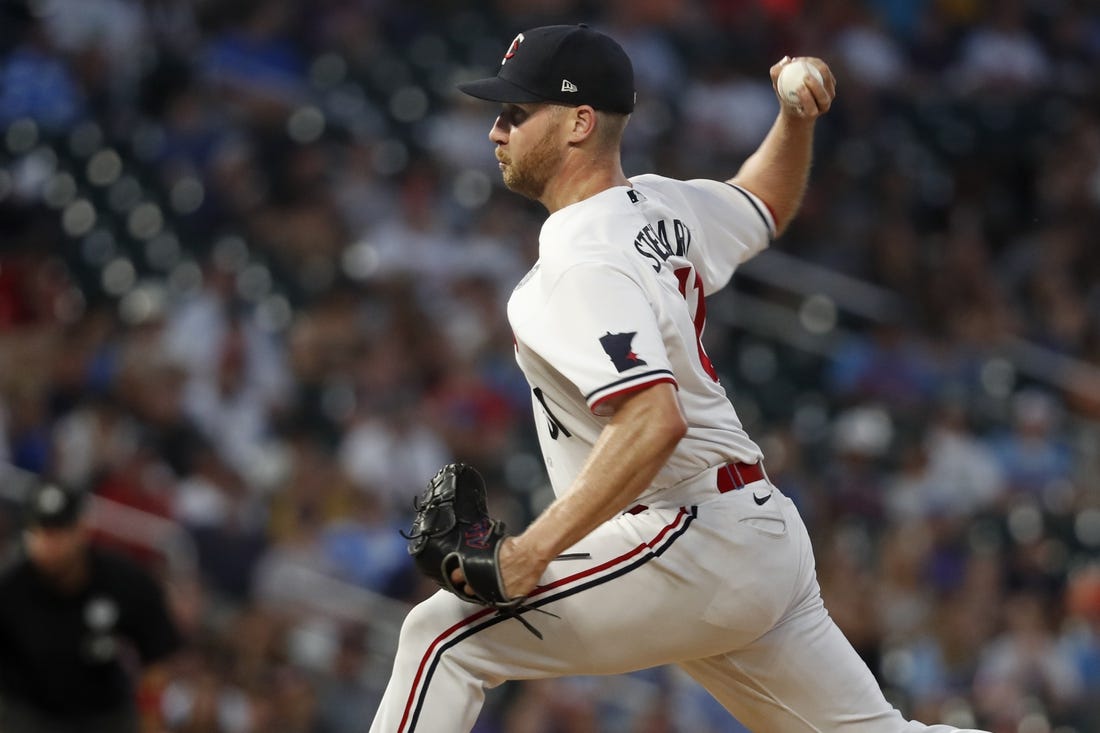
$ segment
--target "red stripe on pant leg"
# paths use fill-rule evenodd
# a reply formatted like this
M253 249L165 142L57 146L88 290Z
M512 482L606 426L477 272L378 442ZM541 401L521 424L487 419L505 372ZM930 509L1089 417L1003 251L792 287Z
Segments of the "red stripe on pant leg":
M566 576L551 584L537 587L528 597L532 597L603 571L632 558L647 548L651 548L678 525L688 514L687 510L681 508L677 516L652 539L637 546L620 556L602 564L570 576ZM485 608L453 625L434 639L423 655L414 678L397 733L403 733L416 699L416 693L425 670L437 647L454 633L495 612L494 608Z
M414 694L419 684L427 663L431 657L435 648L451 634L475 621L491 614L495 610L491 608L486 608L457 623L445 631L430 644L420 662L410 692L399 726L398 731L403 731L412 708L412 703L415 698Z
M553 589L559 588L564 585L603 571L632 558L646 548L651 548L657 544L687 516L687 510L682 507L676 517L667 525L650 541L639 545L622 555L599 565L573 575L565 577L545 586L538 586L528 597L533 597Z

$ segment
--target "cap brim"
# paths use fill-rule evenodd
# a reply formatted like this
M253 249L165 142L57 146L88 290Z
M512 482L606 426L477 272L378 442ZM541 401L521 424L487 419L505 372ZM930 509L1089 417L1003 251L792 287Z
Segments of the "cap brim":
M77 511L69 515L63 515L44 517L35 517L28 520L27 526L31 528L38 527L49 529L57 529L73 527L77 525L80 519L80 515Z
M546 101L545 97L536 94L500 77L492 77L463 83L457 85L459 90L468 95L487 101L507 103L528 103Z

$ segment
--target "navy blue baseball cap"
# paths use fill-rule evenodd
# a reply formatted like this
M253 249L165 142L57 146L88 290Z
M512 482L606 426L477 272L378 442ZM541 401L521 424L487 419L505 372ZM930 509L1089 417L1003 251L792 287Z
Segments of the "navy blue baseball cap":
M549 102L572 106L589 105L598 110L624 114L632 113L635 103L634 74L630 59L621 46L609 36L580 24L544 26L518 34L503 57L500 69L495 77L459 84L458 88L466 94L485 100L506 103Z
M49 481L39 481L32 487L27 495L25 505L25 520L28 527L66 527L74 525L83 513L86 498L84 492Z

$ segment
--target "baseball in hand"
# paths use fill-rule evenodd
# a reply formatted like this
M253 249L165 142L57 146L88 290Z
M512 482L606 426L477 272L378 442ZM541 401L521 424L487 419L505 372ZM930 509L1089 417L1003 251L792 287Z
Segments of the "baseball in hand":
M801 60L794 60L782 68L777 80L777 89L780 96L790 104L796 107L801 107L801 102L798 95L799 91L804 85L804 80L807 75L815 77L819 82L824 83L821 72L811 63Z

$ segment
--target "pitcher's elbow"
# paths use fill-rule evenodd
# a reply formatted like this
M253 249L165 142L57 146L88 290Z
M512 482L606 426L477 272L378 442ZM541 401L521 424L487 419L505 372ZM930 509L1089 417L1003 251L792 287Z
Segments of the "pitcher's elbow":
M670 450L678 444L688 432L688 425L685 418L681 412L677 412L667 416L662 427L661 433L663 441L665 447Z

